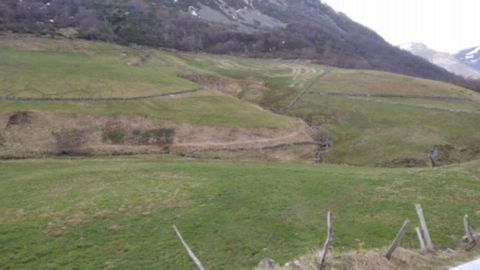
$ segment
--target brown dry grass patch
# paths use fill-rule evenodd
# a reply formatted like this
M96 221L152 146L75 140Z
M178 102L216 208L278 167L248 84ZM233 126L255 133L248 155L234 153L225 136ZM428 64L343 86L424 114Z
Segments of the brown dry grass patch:
M447 269L475 259L480 256L480 248L477 247L474 251L466 252L463 249L439 251L435 254L422 253L415 251L400 248L394 254L392 260L387 260L384 256L384 250L357 251L339 254L334 253L330 255L324 268L326 270L432 270ZM310 255L289 262L283 266L279 266L271 270L318 270L317 259L317 255Z

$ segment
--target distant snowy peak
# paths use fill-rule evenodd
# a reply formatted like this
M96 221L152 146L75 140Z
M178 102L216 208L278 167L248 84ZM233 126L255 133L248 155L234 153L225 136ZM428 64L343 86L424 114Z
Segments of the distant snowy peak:
M398 46L401 49L406 50L411 52L416 51L421 51L430 50L425 44L421 43L417 43L411 42L413 43L408 43L402 44Z
M465 58L470 60L473 61L477 60L478 62L478 58L476 59L474 59L480 55L480 46L478 47L470 49L472 50L467 51L466 56Z
M471 66L466 63L466 61L475 60L475 56L477 53L480 54L480 47L467 50L461 52L464 52L463 57L464 61L459 58L458 55L456 56L446 53L436 51L421 43L408 43L397 46L402 49L410 52L415 55L423 58L434 64L443 68L451 72L466 78L476 79L480 79L480 69L478 70ZM476 60L480 59L480 57L477 57Z
M478 70L480 70L480 46L472 48L471 48L464 50L461 51L455 55L456 58L462 62Z
M422 43L408 43L397 46L401 49L408 51L417 56L419 56L428 60L429 60L431 63L433 59L438 58L440 53L434 50L429 48L429 47ZM441 55L444 56L446 55Z

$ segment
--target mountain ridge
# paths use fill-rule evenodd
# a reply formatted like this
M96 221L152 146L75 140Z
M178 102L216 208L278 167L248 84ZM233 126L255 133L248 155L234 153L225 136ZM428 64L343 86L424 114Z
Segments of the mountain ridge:
M480 46L476 47L474 47L467 49L461 51L456 54L455 55L456 58L466 64L478 70L480 70Z
M399 48L410 52L413 54L423 58L434 64L447 70L448 71L463 77L473 79L480 79L480 69L476 69L472 66L467 64L466 61L463 61L455 55L443 52L439 52L429 48L426 44L413 42L398 45ZM464 58L469 57L468 53L471 52L467 50Z

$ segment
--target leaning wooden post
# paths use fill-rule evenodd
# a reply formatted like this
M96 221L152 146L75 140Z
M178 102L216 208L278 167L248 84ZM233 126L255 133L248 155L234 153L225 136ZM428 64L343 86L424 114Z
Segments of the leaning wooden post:
M416 211L420 221L422 232L423 235L425 239L425 242L427 251L432 252L433 252L434 248L433 245L428 229L423 212L423 210L420 204L416 204L415 207L416 207Z
M419 240L420 245L420 249L422 252L426 250L424 238L423 239L422 233L419 227L417 227L415 228L417 235L417 236Z
M328 211L327 216L327 238L322 249L320 253L320 258L318 264L319 269L322 269L326 261L327 254L329 250L334 239L334 234L332 220L332 216L331 211Z
M466 236L468 240L468 242L474 242L475 240L473 236L473 235L469 221L469 217L470 216L466 215L464 217L464 226L466 234Z
M470 246L467 247L467 251L472 249L472 248L476 246L476 240L472 232L472 227L470 226L469 217L470 216L466 215L464 217L464 226L466 234L467 239Z
M175 225L173 225L173 228L175 231L182 244L186 250L188 254L191 259L195 264L198 270L205 270L200 261L195 255L188 245L184 240L180 233Z
M396 249L400 244L402 239L404 236L411 222L411 221L407 219L404 223L393 242L392 243L387 251L385 255L385 257L389 260Z

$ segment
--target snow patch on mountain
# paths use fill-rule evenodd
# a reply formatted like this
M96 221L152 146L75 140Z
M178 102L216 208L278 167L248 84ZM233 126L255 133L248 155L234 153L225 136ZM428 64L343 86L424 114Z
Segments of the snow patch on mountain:
M474 57L474 55L480 52L480 46L476 48L466 54L468 58L469 57Z
M423 58L434 64L443 68L452 73L462 76L466 78L475 79L480 79L480 70L477 70L464 63L458 59L453 55L447 53L439 52L431 49L424 44L420 43L406 43L398 46L399 48L410 52L415 55ZM465 53L466 57L473 56L476 54L475 50ZM480 46L478 50L477 52L480 52Z
M460 51L455 56L458 60L480 71L480 46L479 46L477 47L476 47Z
M190 14L197 17L199 16L196 8L192 6L189 6L189 10Z
M234 26L239 30L245 32L253 32L261 28L266 28L285 27L286 24L278 20L259 11L254 5L254 0L244 0L236 6L238 8L233 7L223 0L216 0L209 4L199 3L196 12L197 16L207 21L221 23ZM281 0L268 0L281 5L286 4ZM189 12L193 15L192 11Z
M413 43L408 43L402 44L398 46L399 48L404 50L411 51L411 52L414 51L426 50L430 49L424 44L420 43L415 43L411 42Z

